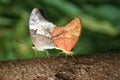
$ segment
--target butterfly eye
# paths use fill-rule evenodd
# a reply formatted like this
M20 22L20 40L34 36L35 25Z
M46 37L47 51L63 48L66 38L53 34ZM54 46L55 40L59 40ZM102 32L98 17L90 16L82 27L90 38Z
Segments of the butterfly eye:
M32 44L32 48L33 47L36 45Z

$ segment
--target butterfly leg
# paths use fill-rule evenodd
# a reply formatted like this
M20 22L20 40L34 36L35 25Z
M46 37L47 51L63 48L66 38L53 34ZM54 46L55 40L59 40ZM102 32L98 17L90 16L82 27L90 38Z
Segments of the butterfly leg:
M33 44L32 46L32 50L33 48L35 52L35 56L38 57L38 54L35 46Z
M58 53L57 53L56 57L60 56L59 55L64 53L65 52L60 52Z
M49 53L46 49L45 51L47 55L47 57L49 57Z
M65 58L64 63L68 62L67 61L68 56L69 55L65 54Z
M38 57L38 53L35 49L35 56Z
M67 60L68 56L69 55L65 54L65 57L64 64ZM64 54L64 52L61 52L57 53L56 59L60 54Z

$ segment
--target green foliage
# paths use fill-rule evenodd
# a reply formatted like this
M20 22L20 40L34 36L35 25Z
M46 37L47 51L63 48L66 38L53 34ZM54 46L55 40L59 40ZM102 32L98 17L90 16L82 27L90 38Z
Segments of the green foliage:
M62 26L66 24L71 20L76 17L78 17L82 19L83 27L82 36L81 34L80 40L78 44L75 48L74 50L75 54L83 54L98 53L102 53L116 51L120 51L120 12L119 1L115 1L115 0L111 3L106 0L91 1L83 0L51 0L40 0L36 1L32 0L26 1L14 0L1 0L0 3L0 52L0 60L5 60L29 58L33 58L36 57L36 53L37 53L37 57L46 57L47 55L43 52L35 52L32 48L32 42L29 33L29 17L31 12L33 8L37 7L38 8L42 8L45 10L46 14L53 23L59 26ZM52 49L54 50L48 50L51 56L55 56L59 51L60 50L56 50Z

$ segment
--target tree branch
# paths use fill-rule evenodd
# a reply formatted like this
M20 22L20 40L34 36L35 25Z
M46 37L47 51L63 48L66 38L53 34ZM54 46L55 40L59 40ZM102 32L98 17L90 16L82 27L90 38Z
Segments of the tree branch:
M72 57L68 57L65 63L65 59L64 57L60 57L54 58L56 57L44 58L39 58L33 59L21 60L5 61L1 61L0 64L0 80L120 80L120 55L119 53L117 54L101 54L83 55L79 55Z

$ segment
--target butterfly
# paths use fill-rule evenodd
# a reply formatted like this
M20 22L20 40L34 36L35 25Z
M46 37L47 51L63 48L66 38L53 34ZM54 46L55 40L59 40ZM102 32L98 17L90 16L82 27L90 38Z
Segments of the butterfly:
M63 27L55 27L55 28L52 33L52 38L55 44L56 44L56 48L60 49L64 52L69 55L73 54L73 50L74 48L77 44L79 40L82 28L82 23L80 19L78 18L76 18L69 23Z
M29 25L30 33L32 40L34 44L34 47L33 48L38 51L43 51L47 49L59 49L63 51L64 52L69 55L73 54L73 50L74 48L77 44L78 43L81 32L82 23L80 19L78 18L76 18L69 23L65 26L63 27L59 27L55 25L51 22L46 19L45 18L42 13L42 11L36 8L34 9L33 9L30 16Z
M38 51L44 51L46 49L51 49L55 48L55 44L52 39L51 37L51 33L55 27L57 25L55 25L47 20L45 18L42 13L42 10L40 10L36 8L34 8L31 13L29 23L30 34L33 42L34 43L34 47L33 48Z

